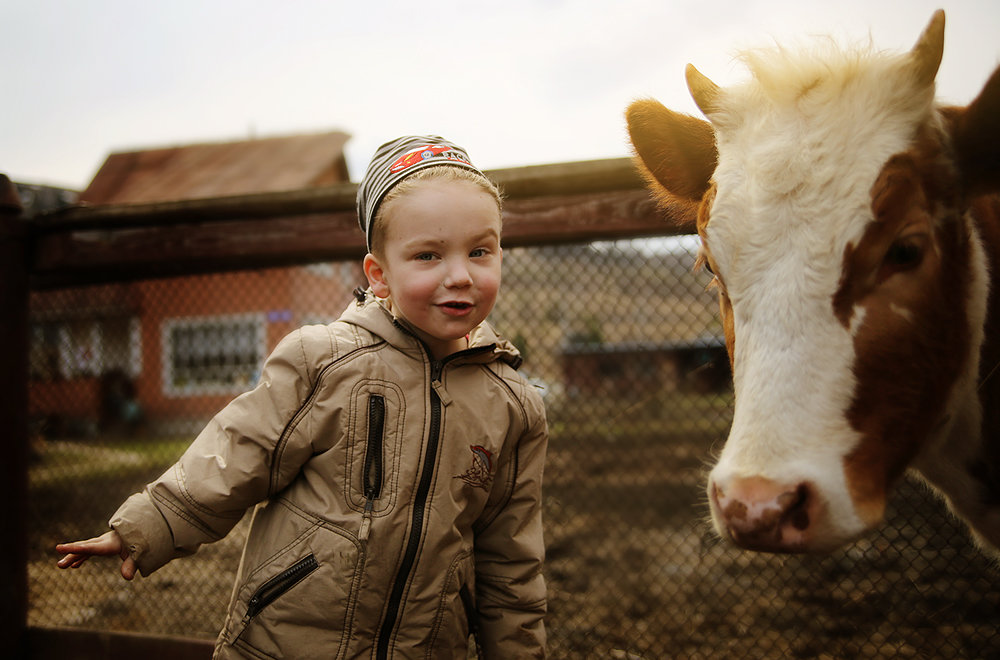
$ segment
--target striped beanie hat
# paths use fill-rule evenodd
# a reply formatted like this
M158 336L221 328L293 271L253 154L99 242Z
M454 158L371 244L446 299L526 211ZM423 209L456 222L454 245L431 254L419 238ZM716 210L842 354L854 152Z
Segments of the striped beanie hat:
M386 143L379 147L371 161L357 192L357 210L360 227L365 232L368 250L372 248L372 228L379 207L388 192L405 178L427 167L442 165L462 167L487 177L472 164L466 151L460 147L438 136L405 136Z

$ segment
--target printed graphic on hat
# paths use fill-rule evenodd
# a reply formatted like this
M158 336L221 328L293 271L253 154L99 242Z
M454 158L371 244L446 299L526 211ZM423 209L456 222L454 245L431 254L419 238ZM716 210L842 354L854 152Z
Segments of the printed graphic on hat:
M472 464L466 472L460 475L455 476L471 486L488 490L490 484L492 480L492 473L493 469L492 460L492 453L481 446L471 444L470 449L472 453Z
M397 173L425 160L437 157L441 157L451 160L469 163L469 161L458 152L449 146L442 145L428 144L419 147L405 154L396 160L390 167L390 173Z

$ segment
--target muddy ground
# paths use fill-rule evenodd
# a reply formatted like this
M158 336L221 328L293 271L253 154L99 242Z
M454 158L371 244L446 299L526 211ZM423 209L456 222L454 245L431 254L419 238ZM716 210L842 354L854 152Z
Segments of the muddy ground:
M705 523L701 481L713 444L702 434L558 434L552 440L546 478L547 577L550 595L549 636L551 658L1000 658L1000 571L969 543L964 530L921 485L907 481L893 500L889 520L880 531L842 551L823 557L787 557L745 553L716 543ZM51 443L38 459L30 500L30 624L213 637L221 624L244 533L242 525L224 540L133 583L123 582L107 563L94 562L77 571L57 571L52 546L59 540L87 537L103 529L107 518L121 500L163 469L159 466L81 477L54 478L44 471L46 452L59 445Z

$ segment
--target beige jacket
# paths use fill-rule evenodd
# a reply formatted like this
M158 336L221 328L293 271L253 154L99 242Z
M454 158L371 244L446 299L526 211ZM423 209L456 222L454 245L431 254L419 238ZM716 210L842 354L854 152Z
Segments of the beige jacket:
M470 627L476 627L484 658L544 658L546 593L542 575L543 547L540 493L547 432L541 396L514 369L521 362L516 350L484 324L470 336L470 348L439 363L431 360L420 342L369 293L366 303L352 304L336 323L299 329L283 339L266 362L258 386L233 401L213 419L174 466L122 505L110 522L126 541L143 575L228 533L248 507L257 504L224 628L216 645L216 658L465 658Z

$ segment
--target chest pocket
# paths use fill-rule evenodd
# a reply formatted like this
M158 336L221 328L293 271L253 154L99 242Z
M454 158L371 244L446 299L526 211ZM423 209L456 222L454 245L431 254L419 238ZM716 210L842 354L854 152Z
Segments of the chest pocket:
M368 419L367 438L362 476L364 494L366 502L366 509L376 500L380 497L384 478L383 449L385 430L385 400L382 395L372 394L368 400Z
M397 486L400 476L400 464L404 414L404 399L401 391L395 384L379 381L366 381L358 384L352 393L346 463L348 467L345 483L345 499L352 508L377 516L392 509L398 494Z

